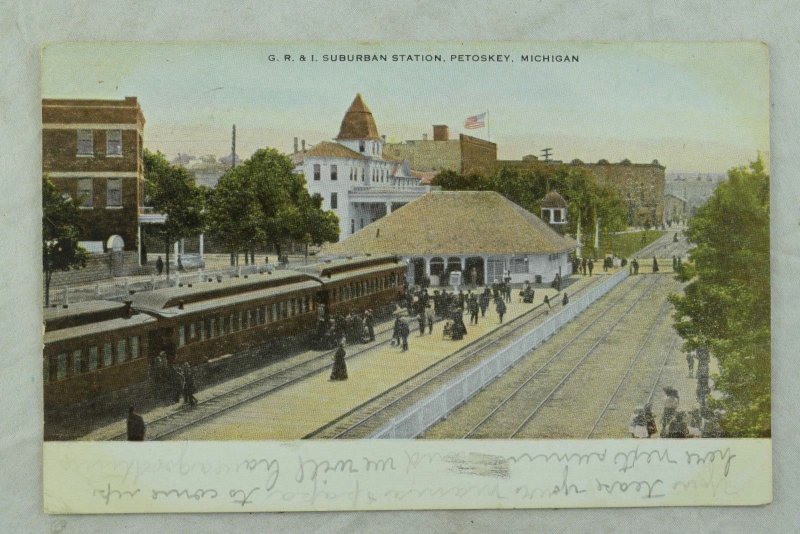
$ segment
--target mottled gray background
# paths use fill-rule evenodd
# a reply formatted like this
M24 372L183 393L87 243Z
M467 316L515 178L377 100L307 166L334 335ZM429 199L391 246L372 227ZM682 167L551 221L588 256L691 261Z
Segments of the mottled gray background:
M0 532L451 532L797 532L800 513L796 386L800 385L794 348L800 340L795 302L800 302L800 254L797 165L800 115L800 79L799 2L795 0L706 2L617 0L613 1L475 1L430 0L381 2L355 1L190 2L138 1L0 1L0 337ZM40 227L40 115L39 60L42 43L68 40L609 40L761 40L771 48L772 102L773 332L775 499L771 506L754 508L709 508L431 512L48 517L42 513L41 460L40 320L37 306L41 270L38 246Z

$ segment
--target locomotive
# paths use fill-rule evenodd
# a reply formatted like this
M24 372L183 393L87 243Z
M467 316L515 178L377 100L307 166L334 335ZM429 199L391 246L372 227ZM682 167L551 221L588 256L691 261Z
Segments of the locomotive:
M136 293L123 302L109 301L88 301L45 310L44 357L43 363L45 408L49 410L119 394L129 388L146 384L157 356L164 353L172 364L189 363L194 366L213 364L273 340L310 333L318 320L327 320L329 315L384 308L402 298L407 265L395 256L365 257L330 260L292 270L277 270L231 278L211 277L202 282Z

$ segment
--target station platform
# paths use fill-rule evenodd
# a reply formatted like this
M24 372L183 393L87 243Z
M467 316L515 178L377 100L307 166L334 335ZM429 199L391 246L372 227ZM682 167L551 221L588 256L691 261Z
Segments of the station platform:
M347 362L348 381L329 381L330 371L323 372L258 399L230 409L218 416L169 436L170 440L288 440L299 439L449 356L501 327L493 303L476 325L469 325L469 315L464 316L467 334L462 340L454 341L443 337L443 322L435 323L432 335L413 332L409 338L409 351L385 343L376 345L365 354ZM517 294L512 294L512 302L508 303L504 323L530 312L543 301L545 294L552 298L558 293L555 289L537 289L534 304L522 304ZM570 281L569 293L573 293L593 282L599 282L603 275L593 277L577 277Z

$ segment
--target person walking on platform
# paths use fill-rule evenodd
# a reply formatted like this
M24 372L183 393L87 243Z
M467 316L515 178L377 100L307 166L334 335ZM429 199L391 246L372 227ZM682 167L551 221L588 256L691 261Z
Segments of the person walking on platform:
M195 384L193 374L189 363L185 362L183 365L183 386L184 404L189 404L191 408L197 405L197 401L194 396L195 388Z
M477 298L475 295L471 295L468 301L468 307L470 315L470 324L473 325L473 324L477 325L478 321L479 306Z
M688 364L689 373L688 377L690 378L694 378L694 370L695 356L693 352L689 351L686 355L687 364Z
M676 389L672 387L665 387L663 390L665 394L664 408L663 409L661 424L662 429L661 434L662 437L668 437L670 424L677 413L677 409L679 405L679 395Z
M584 256L581 261L581 273L584 275L588 274L587 273L587 260Z
M419 329L419 335L422 336L424 335L426 323L425 325L425 314L424 310L421 310L418 315L417 318Z
M347 369L345 360L346 352L342 341L340 340L338 344L338 347L333 357L334 362L330 379L332 381L342 381L348 379Z
M401 317L396 317L393 327L393 333L391 342L391 346L400 346L400 333Z
M502 323L503 321L503 317L506 312L506 305L502 298L498 298L496 302L496 310L499 317L499 322Z
M659 266L657 260L655 256L653 256L652 271L654 273L658 273L659 271Z
M399 334L402 341L402 352L407 351L409 347L408 343L408 339L410 332L409 326L407 322L401 320L399 328Z
M645 421L646 419L647 437L650 438L658 433L658 431L654 415L652 412L652 405L649 403L645 405L644 409Z
M429 334L432 334L432 332L434 321L434 311L432 307L428 305L425 310L425 317L427 325L429 330Z
M569 300L568 296L566 292L564 292L562 300L562 306L564 306L568 305L569 301Z
M480 297L480 303L479 303L481 314L481 318L485 317L485 313L489 306L491 298L490 289L486 287Z
M160 255L157 259L156 262L156 267L157 275L161 275L163 271L164 267L164 263Z
M127 441L144 441L146 429L145 428L145 424L143 419L139 414L135 413L135 407L130 405L127 420Z
M364 323L366 327L368 336L368 341L371 342L375 340L374 327L374 317L371 309L367 309L364 314Z
M589 271L589 276L592 276L593 269L594 267L594 263L592 259L589 259L587 263L588 273Z

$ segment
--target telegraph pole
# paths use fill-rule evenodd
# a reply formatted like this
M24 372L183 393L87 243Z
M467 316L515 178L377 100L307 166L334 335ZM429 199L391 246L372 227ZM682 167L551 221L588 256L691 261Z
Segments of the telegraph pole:
M552 148L546 148L541 150L545 162L550 161L550 159Z
M232 155L231 169L235 168L236 162L236 128L235 123L232 128L232 150L231 157Z

